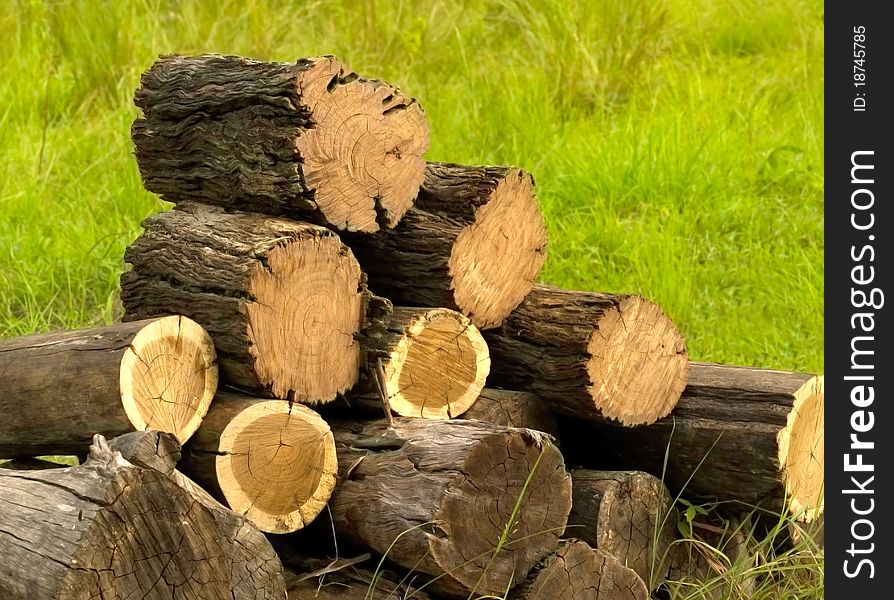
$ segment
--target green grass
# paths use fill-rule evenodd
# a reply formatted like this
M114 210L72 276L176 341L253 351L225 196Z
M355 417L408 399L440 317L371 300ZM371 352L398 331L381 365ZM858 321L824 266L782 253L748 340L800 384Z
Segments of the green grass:
M130 100L140 74L160 52L226 52L282 61L320 53L337 53L358 71L391 80L422 100L432 127L431 159L475 163L510 163L533 171L550 230L549 257L542 280L573 288L640 293L660 303L685 333L692 358L788 369L823 371L823 4L803 1L661 0L477 0L455 1L388 0L236 1L141 0L99 3L91 0L6 0L0 14L0 186L0 337L112 321L118 314L116 285L124 246L138 234L140 219L164 205L142 189L127 131L137 113Z

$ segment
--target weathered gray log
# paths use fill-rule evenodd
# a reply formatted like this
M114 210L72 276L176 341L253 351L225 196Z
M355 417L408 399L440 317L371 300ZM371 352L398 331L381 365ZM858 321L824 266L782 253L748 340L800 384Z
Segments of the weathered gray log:
M364 270L369 276L371 289L405 306L449 307L465 314L479 329L498 326L528 293L545 260L546 226L534 196L532 176L520 169L504 167L476 167L439 163L428 163L423 184L415 205L396 228L373 235L347 235L343 238L353 249Z
M650 590L656 589L665 579L668 567L667 554L676 537L677 514L673 507L673 499L662 482L652 475L636 471L598 471L578 469L572 471L573 504L568 523L568 533L615 557L622 564L634 570Z
M243 516L261 530L270 533L286 533L298 530L314 519L326 505L336 482L337 463L333 438L328 425L318 414L305 406L280 400L265 401L239 393L219 391L211 409L191 442L184 448L181 469L238 514Z
M364 545L417 574L420 579L435 578L432 591L454 597L500 593L512 582L518 583L532 566L554 549L566 523L571 499L570 480L558 449L543 434L530 430L501 427L478 421L455 420L445 421L399 418L391 428L385 420L367 423L333 422L339 460L339 483L330 503L335 530L343 539Z
M121 276L121 296L126 319L133 320L175 312L188 316L208 329L219 354L222 382L245 391L309 403L328 402L354 385L359 375L360 347L354 337L362 323L367 293L357 261L334 233L322 227L250 213L229 213L217 208L183 204L175 210L153 215L143 221L144 233L125 251L125 260L132 268Z
M111 598L139 597L148 599L188 598L204 599L233 598L237 591L247 588L237 573L231 573L226 546L232 543L210 511L160 472L133 466L111 450L103 436L95 436L88 461L82 466L41 471L0 471L0 597L11 600ZM252 574L253 598L273 598L266 591L273 588L259 572Z
M738 501L750 507L759 505L768 510L787 512L791 517L809 522L823 512L824 455L823 450L824 381L822 376L771 370L700 363L692 363L688 384L674 413L652 426L626 429L590 425L578 430L569 422L567 438L577 447L570 450L584 463L589 456L598 456L602 467L644 470L661 477L665 453L668 457L664 481L675 495L685 488L685 497Z
M422 181L424 166L422 156L428 147L428 126L419 103L385 82L361 78L338 59L330 56L302 59L293 64L255 61L233 56L162 56L141 78L141 87L135 92L134 101L144 114L131 127L135 154L146 188L172 202L197 201L229 208L289 216L350 230L373 232L382 227L393 227L411 205Z
M489 385L532 392L548 402L552 411L576 418L599 421L613 420L625 425L648 424L670 413L685 385L688 366L687 351L683 338L672 322L657 305L638 296L571 291L536 284L531 292L498 329L484 332L493 359Z
M82 330L39 334L0 341L0 428L0 457L20 457L85 453L94 433L112 436L149 427L171 432L181 440L189 439L207 411L217 386L218 374L214 348L208 334L194 322L180 315Z
M615 557L601 549L594 549L584 542L572 539L563 541L555 552L537 566L523 583L509 594L508 600L648 600L649 594L645 585L636 572L622 564Z
M472 405L462 416L463 419L475 419L509 427L527 428L547 433L558 439L558 426L555 418L547 405L536 395L525 392L485 388Z

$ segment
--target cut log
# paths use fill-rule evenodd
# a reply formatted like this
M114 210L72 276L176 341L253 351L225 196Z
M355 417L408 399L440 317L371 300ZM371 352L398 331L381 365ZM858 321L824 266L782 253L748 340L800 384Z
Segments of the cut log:
M270 533L286 533L298 530L314 519L325 506L335 485L337 469L334 440L328 426L315 412L302 405L279 400L264 401L237 393L219 392L201 427L183 452L182 470L237 513L243 516L261 530Z
M544 432L558 439L558 426L554 416L547 405L538 397L533 394L524 392L486 388L481 393L472 406L463 414L462 418L485 421L498 425L531 429Z
M0 471L0 597L10 600L108 598L235 598L244 587L231 576L225 547L232 542L222 533L211 512L161 473L133 466L111 450L102 435L95 437L88 462L83 466L42 471ZM274 598L258 571L252 598Z
M568 438L580 446L571 451L579 457L599 455L604 467L644 470L661 477L664 455L669 454L664 480L674 494L684 489L687 497L741 502L750 507L759 505L768 510L783 511L797 520L810 522L823 513L824 451L824 380L822 376L770 370L699 363L692 363L688 384L673 415L649 427L625 429L595 425L571 435L574 424L569 424Z
M179 312L207 328L217 348L223 381L239 389L312 404L331 400L357 383L361 351L353 336L361 327L366 293L358 263L336 234L322 227L249 213L226 213L217 208L185 205L175 210L150 216L143 222L144 232L124 253L132 268L121 276L121 296L128 320Z
M373 235L350 235L343 238L351 246L369 277L371 289L399 303L410 306L448 307L463 313L480 329L498 326L529 292L545 261L546 231L544 219L534 196L532 176L520 169L503 167L474 167L428 162L423 185L413 207L396 228Z
M373 571L369 562L370 555L366 554L356 559L338 559L334 560L303 558L297 565L284 558L290 567L285 571L288 590L288 600L430 600L430 596L406 581L413 579L412 575L402 579L400 575L380 568Z
M533 570L524 583L510 593L508 600L648 600L649 596L646 586L634 570L626 567L610 554L600 549L594 549L584 542L572 539L563 541L557 550Z
M490 384L532 392L546 401L555 412L577 418L599 421L614 420L626 426L648 424L670 413L684 388L688 369L687 351L683 338L672 322L657 305L638 296L569 291L538 284L500 328L484 333L493 358Z
M673 499L661 481L649 474L636 471L598 471L578 469L572 471L573 504L568 523L569 533L594 547L605 551L636 572L650 590L656 589L665 579L668 567L667 554L676 537L677 514L673 507Z
M0 422L0 457L22 457L84 453L96 432L109 436L150 428L168 431L184 442L197 429L208 408L217 387L218 372L214 347L208 334L192 320L179 316L161 318L74 331L39 334L0 341L0 412L5 416Z
M284 573L280 560L267 538L253 525L241 516L226 508L195 483L174 468L181 457L180 445L174 437L169 434L152 429L123 435L109 441L109 448L120 453L125 460L138 467L156 471L169 478L188 494L192 499L206 508L214 519L219 533L227 540L218 550L226 556L226 568L224 572L229 579L229 586L233 591L233 598L267 598L281 600L286 593Z
M236 209L293 217L354 231L376 232L381 227L394 227L412 203L422 181L425 163L422 157L429 145L428 126L419 103L383 81L362 79L334 56L301 59L294 64L255 61L233 56L162 56L143 76L133 99L144 115L133 123L132 134L137 162L146 188L171 202L196 201Z
M477 328L463 315L454 310L394 307L381 333L364 336L361 345L367 358L366 377L366 389L374 382L379 360L381 361L385 392L391 409L399 415L435 419L449 419L463 414L476 400L483 387L490 368L490 359L486 343Z
M461 597L500 593L554 549L565 526L571 502L571 483L560 452L545 436L532 430L505 428L478 421L453 420L447 421L399 418L391 428L386 421L333 424L339 456L339 484L329 503L336 531L343 540L364 545L424 578L435 578L431 589L446 596Z

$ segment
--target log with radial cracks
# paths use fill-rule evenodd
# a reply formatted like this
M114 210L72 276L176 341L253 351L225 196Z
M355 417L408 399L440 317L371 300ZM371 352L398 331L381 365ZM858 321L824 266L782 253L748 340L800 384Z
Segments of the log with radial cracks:
M547 405L538 397L532 393L486 388L481 393L472 406L463 414L461 418L481 420L504 426L526 428L544 432L558 438L558 426L555 418Z
M422 156L428 147L428 126L419 103L383 81L362 79L339 60L332 56L303 59L293 64L255 61L233 56L162 56L143 76L133 99L144 115L132 124L135 154L146 188L172 202L195 201L238 209L300 218L352 231L376 232L381 227L393 228L412 204L423 178L424 164Z
M556 413L587 420L612 420L631 426L651 423L671 412L685 385L688 369L687 350L682 336L664 312L655 304L638 296L563 290L538 284L524 301L508 317L501 328L484 333L493 358L489 384L532 392L545 400Z
M0 457L64 454L84 454L95 432L113 436L137 429L154 428L172 433L181 441L188 439L199 425L208 408L217 387L218 375L215 351L209 336L198 324L182 316L170 316L91 329L40 334L0 341L0 411L4 416L0 423Z
M370 288L401 304L412 306L449 307L467 315L476 326L484 329L499 325L529 292L545 261L546 231L545 222L535 199L532 176L518 168L496 167L476 167L428 162L424 182L414 206L396 228L372 236L358 234L345 237L370 277Z
M453 418L464 413L476 400L483 387L490 368L490 359L486 343L477 328L463 315L454 310L394 307L376 332L364 336L361 345L367 357L366 379L374 381L378 360L382 363L385 389L391 409L399 415L437 419Z
M147 430L123 435L108 441L110 448L120 453L124 459L138 467L154 470L166 476L210 512L221 535L225 537L227 543L220 546L219 550L226 558L226 572L235 598L267 598L281 600L285 593L284 572L279 558L268 540L254 525L221 504L195 483L175 468L181 456L180 445L177 440L168 434L154 430Z
M226 549L234 543L207 508L163 474L134 466L110 449L104 437L96 435L87 463L77 467L25 472L0 470L0 597L11 600L113 598L230 599L236 597L267 598L282 597L276 583L265 578L283 579L277 561L262 566L247 581L240 578L248 574L232 571L231 554Z
M323 227L250 213L228 213L213 207L190 205L148 217L143 223L144 233L124 253L132 268L121 276L121 296L128 320L175 312L191 317L206 328L214 340L220 362L222 381L239 389L312 404L331 400L357 383L360 363L360 347L353 337L361 325L367 295L358 263L336 235Z
M649 595L645 585L636 572L625 566L610 554L600 549L594 549L582 541L571 539L562 542L557 550L534 569L525 581L508 596L509 600L648 600Z
M500 427L478 421L399 418L391 428L385 420L365 423L333 423L339 457L339 482L330 504L337 535L364 545L424 578L437 578L432 587L441 594L464 597L501 593L512 582L517 582L536 563L554 549L566 523L571 501L571 483L560 452L544 435L531 430ZM519 507L512 524L514 507Z
M568 524L569 534L617 558L621 564L633 569L651 590L664 581L668 569L667 553L676 536L677 515L673 507L673 500L663 483L654 476L639 471L598 471L578 469L572 471L573 502Z
M337 466L333 437L326 422L313 411L302 405L279 400L264 401L237 393L219 392L202 426L183 452L182 468L184 472L261 530L270 533L286 533L300 529L313 520L325 506L335 485Z
M582 446L575 450L583 456L598 453L602 462L618 468L640 469L661 476L664 458L667 452L667 469L663 479L674 494L685 488L686 497L714 498L726 501L737 500L749 506L761 505L768 510L784 511L797 520L810 522L823 513L824 497L824 380L822 376L771 370L700 363L692 363L688 383L674 414L649 427L624 430L599 426L573 438Z

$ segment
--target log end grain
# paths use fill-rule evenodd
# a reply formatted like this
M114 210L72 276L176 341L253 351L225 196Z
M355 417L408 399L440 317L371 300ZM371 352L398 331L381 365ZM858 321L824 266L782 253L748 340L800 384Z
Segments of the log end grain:
M793 406L787 417L787 424L777 434L778 458L784 474L786 496L791 517L809 524L824 512L824 376L816 376L804 383L794 394Z
M250 403L235 415L220 435L215 466L218 485L231 509L244 517L261 530L270 533L287 533L301 528L317 516L330 498L335 485L338 468L333 437L327 424L316 413L302 405L275 400Z
M327 221L337 228L351 231L374 232L382 227L393 228L412 205L423 180L425 163L422 157L429 147L429 129L422 109L417 101L385 82L361 78L337 58L328 56L311 59L312 66L301 73L296 83L301 103L309 108L315 126L302 132L294 143L303 160L302 171L306 186L314 191L314 200Z
M403 328L403 335L392 350L384 367L386 386L390 406L398 415L436 419L451 419L463 414L478 398L490 369L490 359L487 345L477 328L458 312L446 309L416 310L411 308L412 314Z
M134 336L122 358L120 366L121 401L128 418L137 430L155 429L173 434L181 444L189 439L197 429L207 412L216 391L218 382L217 358L211 338L201 326L186 317L174 315L151 321Z

